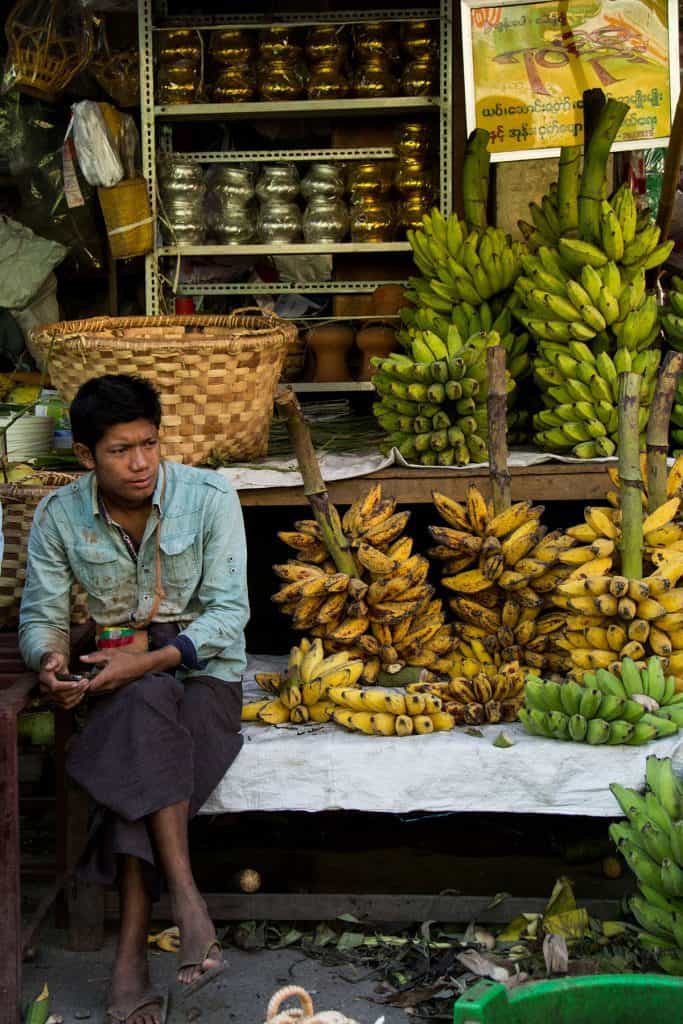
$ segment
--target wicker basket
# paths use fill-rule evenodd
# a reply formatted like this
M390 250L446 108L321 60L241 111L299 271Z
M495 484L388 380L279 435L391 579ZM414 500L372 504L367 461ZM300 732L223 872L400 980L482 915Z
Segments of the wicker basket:
M83 69L92 56L92 34L82 14L72 13L66 0L17 0L6 20L5 31L8 43L8 64L12 84L21 91L44 100L54 101L77 73ZM75 13L80 9L74 5Z
M4 551L0 579L0 628L17 628L20 604L26 573L28 539L36 508L41 499L56 489L72 481L76 477L63 473L37 472L27 485L20 483L0 484L0 502L3 514ZM71 593L71 622L84 623L89 617L86 595L78 584L74 584ZM35 485L31 482L38 477L40 485Z
M224 459L235 461L259 457L266 453L274 396L287 348L296 336L296 326L275 316L256 314L251 310L239 310L229 316L106 318L58 323L40 328L33 335L33 341L48 369L54 386L68 402L72 400L79 386L88 379L108 373L127 373L147 377L160 391L163 414L161 436L164 457L194 465L203 464L211 452L218 451Z
M153 246L153 222L146 181L140 177L125 179L110 188L99 187L97 191L106 227L111 254L114 259L122 259L144 255L151 251Z

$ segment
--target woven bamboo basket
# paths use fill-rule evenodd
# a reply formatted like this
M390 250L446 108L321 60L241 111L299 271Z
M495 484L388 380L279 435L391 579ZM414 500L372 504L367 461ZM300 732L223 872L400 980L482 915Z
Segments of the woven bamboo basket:
M36 508L41 499L63 485L70 483L75 477L69 474L50 472L38 472L26 483L10 483L0 484L0 501L3 517L4 550L0 580L0 628L15 628L18 624L20 604L26 573L28 539ZM86 593L75 583L71 591L71 622L84 623L89 617Z
M34 331L32 338L42 360L47 363L53 385L69 403L80 385L90 378L110 373L126 373L148 378L160 392L163 416L161 430L162 451L166 458L194 465L202 464L213 451L229 462L260 457L266 453L275 392L288 346L297 335L295 324L245 308L229 316L106 318L56 323Z
M125 179L110 188L99 187L97 191L106 227L111 254L114 259L123 259L147 254L153 248L153 222L146 181L143 177Z
M92 56L92 34L83 16L72 14L65 0L17 0L6 20L5 29L8 45L8 66L11 70L12 84L21 91L44 100L54 101L77 73L83 69Z

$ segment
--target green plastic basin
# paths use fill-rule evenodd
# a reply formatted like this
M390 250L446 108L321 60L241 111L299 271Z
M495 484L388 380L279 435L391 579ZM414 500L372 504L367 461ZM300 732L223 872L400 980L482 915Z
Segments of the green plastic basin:
M681 1024L683 1020L683 979L651 974L632 975L602 975L537 982L514 989L509 993L503 985L486 981L479 982L457 1001L454 1008L454 1024L641 1024L645 1021L655 1021L659 1024Z

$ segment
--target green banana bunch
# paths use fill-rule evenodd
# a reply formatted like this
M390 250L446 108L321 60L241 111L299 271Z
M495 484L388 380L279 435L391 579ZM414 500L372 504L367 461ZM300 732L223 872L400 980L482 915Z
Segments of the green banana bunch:
M639 745L659 737L676 733L678 726L673 722L649 713L640 702L631 700L617 678L614 686L600 685L581 685L573 681L560 684L530 676L525 684L524 705L519 714L520 719L530 732L552 738L583 742L593 745Z
M620 661L620 676L601 668L594 673L585 673L583 679L585 685L596 688L603 694L603 700L612 697L626 702L623 717L631 721L644 721L657 729L658 736L674 734L683 724L683 693L677 694L675 676L665 676L661 658L652 655L642 668L628 656ZM634 704L643 710L634 718L631 709ZM662 721L667 723L663 731L661 725Z
M392 353L388 357L372 359L376 373L372 379L380 399L373 406L373 412L388 436L382 448L387 451L395 447L406 460L429 466L450 466L484 462L488 456L486 440L488 428L486 400L488 391L486 349L501 342L498 332L476 333L463 342L456 325L451 323L440 337L435 331L411 329L410 354ZM508 372L508 387L511 392L516 385Z
M609 835L636 876L639 894L630 899L630 909L642 929L638 937L643 946L657 952L661 968L671 973L680 973L683 966L683 788L673 769L671 758L660 759L652 755L646 759L646 788L643 794L616 784L609 786L627 821L610 825Z
M668 295L668 299L662 315L662 328L667 341L670 347L679 351L683 351L683 278L674 275L671 279ZM675 454L679 454L683 447L683 378L679 378L671 414L670 425L671 441Z
M446 220L438 209L434 208L429 214L424 215L422 229L407 232L415 264L423 277L409 280L408 298L415 306L425 306L439 312L448 312L453 303L466 302L476 307L494 296L511 288L521 269L521 257L525 249L521 243L515 242L500 229L491 227L469 231L467 225L453 213Z

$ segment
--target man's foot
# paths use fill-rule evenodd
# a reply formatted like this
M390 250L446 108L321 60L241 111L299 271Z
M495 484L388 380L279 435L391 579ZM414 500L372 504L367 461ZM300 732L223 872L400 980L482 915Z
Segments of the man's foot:
M198 893L190 898L176 901L176 918L180 932L181 943L178 958L179 965L178 980L181 985L190 985L196 982L207 972L214 973L223 966L221 947L216 937L215 930L208 913L206 904Z
M109 992L107 1011L107 1024L162 1024L162 997L152 989L147 964L141 965L115 965Z

